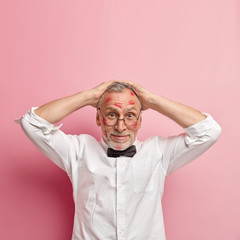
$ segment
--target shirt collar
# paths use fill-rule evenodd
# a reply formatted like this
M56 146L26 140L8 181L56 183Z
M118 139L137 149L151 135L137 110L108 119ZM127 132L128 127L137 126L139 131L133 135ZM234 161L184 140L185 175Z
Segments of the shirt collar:
M109 148L108 144L104 142L103 138L101 136L101 145L107 154L107 149ZM136 138L134 143L131 145L135 145L138 152L139 147L138 149L139 141L136 139L138 138Z

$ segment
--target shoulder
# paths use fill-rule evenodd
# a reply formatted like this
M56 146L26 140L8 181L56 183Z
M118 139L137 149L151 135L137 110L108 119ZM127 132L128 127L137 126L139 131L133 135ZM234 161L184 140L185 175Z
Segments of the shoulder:
M165 137L163 136L154 136L150 137L143 141L140 141L139 147L139 151L140 149L145 152L151 152L158 155L159 154L161 155L165 153L167 149L168 152L170 146L174 147L174 143L179 141L180 139L184 138L184 133L181 134L172 136Z
M88 143L98 143L97 139L94 137L88 134L84 134L74 135L68 134L69 137L75 139L79 142L81 142L81 144Z
M166 138L165 138L161 136L154 136L150 137L143 141L138 141L139 150L142 149L140 150L147 151L151 151L153 152L158 151L163 151L160 149L163 149L166 141Z
M71 148L76 150L79 156L82 156L83 152L90 150L88 149L93 149L97 148L99 144L95 137L92 136L87 134L81 134L77 135L67 134L68 139L69 143L68 146Z
M153 136L151 137L150 137L143 141L138 141L142 146L143 147L149 146L152 145L159 144L159 142L162 142L167 139L161 136Z

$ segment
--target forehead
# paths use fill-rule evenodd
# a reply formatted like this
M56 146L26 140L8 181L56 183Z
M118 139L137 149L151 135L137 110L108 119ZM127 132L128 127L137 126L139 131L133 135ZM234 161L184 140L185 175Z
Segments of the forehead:
M129 89L125 89L121 92L108 92L104 94L102 101L102 107L105 107L119 103L123 105L123 107L125 107L129 106L134 107L138 110L140 109L140 105L139 100L135 94ZM134 106L133 104L134 102Z

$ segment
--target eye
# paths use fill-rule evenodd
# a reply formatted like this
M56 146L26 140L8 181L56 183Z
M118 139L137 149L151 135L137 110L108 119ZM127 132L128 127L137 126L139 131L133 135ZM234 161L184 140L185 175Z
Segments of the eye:
M135 114L131 113L128 113L126 116L126 118L131 119L136 118Z
M111 112L109 113L108 113L106 117L109 119L115 119L117 117L115 113Z

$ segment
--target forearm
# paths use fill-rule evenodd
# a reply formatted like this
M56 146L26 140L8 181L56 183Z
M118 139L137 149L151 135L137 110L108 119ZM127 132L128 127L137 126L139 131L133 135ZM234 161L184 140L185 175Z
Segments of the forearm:
M41 106L34 111L35 113L36 114L49 122L54 124L61 120L68 115L77 110L85 106L90 105L92 104L93 98L91 91L85 91L66 97L52 101Z
M171 100L164 97L152 94L149 94L148 100L147 107L159 112L160 113L171 119L184 128L188 127L196 123L201 121L207 117L199 111L191 107Z
M93 107L97 107L98 100L101 95L105 90L113 81L113 80L110 81L101 83L101 84L89 90L80 92L76 94L47 103L41 106L33 112L36 114L51 123L54 124L61 120L68 115L77 110L88 105L92 106Z

